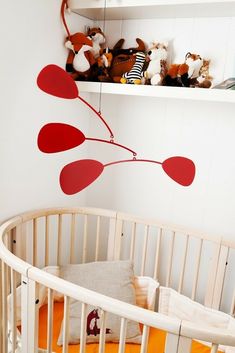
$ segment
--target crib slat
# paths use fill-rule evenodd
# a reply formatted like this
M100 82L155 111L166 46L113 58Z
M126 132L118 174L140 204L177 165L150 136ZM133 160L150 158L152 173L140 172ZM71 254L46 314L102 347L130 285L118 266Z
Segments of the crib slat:
M226 269L229 253L229 248L226 246L221 246L220 254L219 259L216 279L214 293L212 304L212 308L213 308L218 310L220 307L224 283L224 281Z
M233 293L232 301L230 309L230 315L234 317L235 315L235 289Z
M200 242L200 244L196 258L195 274L194 277L192 290L191 299L194 300L195 300L196 293L198 281L198 278L200 266L201 255L203 242L203 239L201 239Z
M182 291L183 284L184 280L185 268L187 256L188 248L189 239L189 235L187 235L186 238L186 242L184 252L183 258L181 271L180 276L178 290L179 293L183 292Z
M75 214L72 214L71 217L71 234L70 251L70 262L71 264L74 263L74 253L75 245L74 247L75 241L75 235L76 219Z
M12 232L12 253L16 255L17 251L17 244L18 240L16 234L16 227L14 227L11 232ZM16 286L18 286L19 285L21 281L21 277L20 273L16 272L15 271L16 281ZM34 250L34 245L33 247L33 252Z
M105 342L106 326L106 312L102 310L101 311L101 316L100 314L101 322L100 332L99 343L99 353L104 353L105 351Z
M12 252L13 248L13 241L12 243L13 237L13 233L11 229L10 232L7 233L7 246L8 250Z
M141 276L144 276L145 268L146 257L147 251L147 246L149 231L149 226L147 225L145 226L144 239L143 250L142 257L141 272Z
M69 306L70 298L66 296L64 296L64 309L63 326L63 348L62 353L67 353L68 351L68 345L69 327Z
M6 265L6 291L7 295L10 294L10 267ZM7 249L11 251L11 243L10 241L11 237L11 233L9 232L5 234L4 239L5 247L6 245Z
M173 256L174 245L175 237L175 232L173 232L170 243L170 251L169 256L168 269L166 279L166 287L169 287L170 285L170 281L172 268Z
M156 280L158 277L158 273L159 257L161 243L162 233L162 228L159 228L158 233L156 248L155 262L154 269L154 273L153 278Z
M127 323L127 319L123 318L121 320L120 335L119 344L119 348L118 353L124 353L125 351L126 335Z
M21 259L25 261L26 259L26 238L27 240L26 233L27 235L26 223L23 223L19 225L19 230L18 228L19 233L17 234L18 244L20 241L20 255Z
M213 353L217 353L218 351L218 344L212 344L211 351L209 352Z
M38 220L39 219L35 218L33 220L33 266L37 266L37 244L38 228Z
M6 264L2 261L1 265L2 277L2 281L1 285L2 289L2 338L3 352L8 352L8 348L7 321L7 296L6 277L7 277Z
M87 245L87 235L88 221L88 217L86 214L84 217L84 222L83 239L83 248L82 259L82 263L85 263L86 261Z
M109 222L108 242L107 256L107 260L110 261L114 260L115 253L114 252L115 248L115 244L116 228L116 219L110 219Z
M96 239L95 254L95 261L98 261L99 252L99 248L100 232L100 224L101 218L99 215L97 218L96 233Z
M132 225L131 238L130 253L130 260L134 260L134 250L135 246L136 230L136 223L135 221Z
M45 219L45 266L48 266L49 262L49 216L46 216Z
M15 242L15 249L14 254L22 259L23 259L22 256L23 239L22 234L22 224L19 224L14 228L15 230L14 238Z
M15 271L11 268L11 310L11 316L10 320L11 324L12 340L12 352L14 353L16 348L16 275Z
M83 303L82 302L81 315L81 324L80 341L80 353L85 353L86 341L86 332L87 316L86 317L87 309L87 304Z
M15 227L11 230L12 234L12 251L14 255L16 251L16 227Z
M53 326L53 309L54 305L53 294L53 290L49 288L48 289L48 305L47 322L47 353L51 353L52 351L52 344Z
M179 344L178 351L177 353L190 353L191 351L192 339L186 337L180 336L179 340Z
M210 307L212 306L214 292L216 277L217 273L217 269L219 260L220 248L221 248L220 243L214 245L214 250L210 268L209 269L208 276L207 287L205 297L204 305Z
M165 346L165 353L178 353L178 348L179 336L174 334L167 333L166 341Z
M31 223L32 222L28 221L26 223L26 233L24 235L25 241L24 245L25 243L25 253L26 255L25 260L27 263L31 263L31 248L30 244L31 238Z
M58 217L58 234L57 251L57 265L61 265L61 249L62 233L62 214L59 214Z
M115 232L115 236L114 253L113 251L114 256L113 260L118 260L120 259L121 251L121 246L123 230L123 220L117 219L116 224Z
M146 353L147 351L148 343L149 331L149 327L145 325L144 324L143 329L141 344L141 348L140 353Z

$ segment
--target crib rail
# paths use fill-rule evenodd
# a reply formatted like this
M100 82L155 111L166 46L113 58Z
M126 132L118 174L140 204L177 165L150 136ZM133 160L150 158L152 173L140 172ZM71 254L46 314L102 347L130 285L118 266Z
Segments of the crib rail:
M200 327L191 323L175 319L98 294L40 270L40 267L78 262L82 263L90 261L120 259L132 259L135 264L136 273L160 279L163 285L174 287L180 292L184 292L188 266L193 264L189 262L191 242L196 240L197 246L194 247L193 278L190 289L190 296L195 300L200 294L200 273L204 258L204 247L210 244L212 248L209 261L211 268L206 284L204 302L209 306L218 308L221 302L229 253L234 245L225 243L221 237L216 238L161 224L151 220L145 220L113 211L85 208L61 208L31 212L14 218L0 226L0 276L1 281L0 296L0 349L2 353L15 352L21 345L21 351L27 353L38 353L38 338L39 286L46 286L48 295L47 352L52 353L53 316L54 294L59 291L64 297L63 353L68 352L69 321L69 304L71 300L82 302L80 353L85 352L86 342L86 318L87 304L99 307L102 311L101 332L99 344L99 353L105 352L105 319L108 312L120 317L120 330L119 353L125 352L127 319L143 324L143 331L140 352L146 353L150 327L167 331L165 346L165 353L190 353L193 339L212 342L211 352L217 352L219 345L235 346L235 336L227 331ZM21 330L22 338L19 344L17 299L18 301L18 284L21 284ZM177 248L180 244L181 261L177 274L174 268ZM167 262L162 265L162 257L168 254ZM231 313L234 313L234 295L232 299ZM10 346L9 351L9 326L11 330ZM178 238L182 239L178 245Z
M172 287L179 292L212 308L217 309L222 309L229 312L229 308L223 302L232 303L233 286L224 294L224 281L230 259L230 252L234 252L235 244L229 244L220 236L212 236L202 233L192 231L172 225L168 225L152 220L148 220L139 218L122 213L117 213L117 221L114 252L114 259L130 259L134 260L136 273L142 275L148 275L158 280L162 286ZM231 262L231 269L228 280L231 284L234 283L235 275L233 270L234 262Z

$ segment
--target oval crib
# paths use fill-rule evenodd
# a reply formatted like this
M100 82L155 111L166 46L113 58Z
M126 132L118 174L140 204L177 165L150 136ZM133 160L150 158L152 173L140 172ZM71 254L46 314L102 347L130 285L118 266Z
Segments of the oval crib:
M147 352L149 332L150 326L167 332L164 352L169 353L190 353L192 340L198 340L211 342L210 352L214 353L218 351L220 345L235 347L235 332L203 326L168 316L123 302L86 289L64 280L42 270L45 266L57 266L84 262L133 259L135 276L147 276L158 280L161 286L170 287L196 301L202 302L205 306L226 312L233 316L234 312L234 281L235 245L224 241L222 237L205 235L182 228L163 224L153 220L146 220L122 213L108 210L89 208L54 208L30 212L14 217L1 225L0 232L1 289L0 294L0 353L15 352L34 353L38 352L38 301L39 285L47 287L47 302L48 306L47 323L47 352L52 352L53 312L54 301L52 295L56 292L62 293L64 300L63 353L68 352L68 336L69 304L72 299L82 302L80 353L86 352L86 305L95 305L103 311L98 352L103 353L105 349L105 316L107 312L117 315L121 318L120 336L118 353L125 353L125 334L127 319L143 324L142 339L140 349L141 353ZM21 334L20 351L18 345L18 332L17 307L18 303L17 288L21 284L21 315L20 330ZM9 347L9 327L11 331L11 347Z

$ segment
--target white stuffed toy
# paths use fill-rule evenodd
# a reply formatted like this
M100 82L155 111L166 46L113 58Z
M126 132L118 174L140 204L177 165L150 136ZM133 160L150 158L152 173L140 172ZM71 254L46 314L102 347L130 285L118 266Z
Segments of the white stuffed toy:
M96 60L101 54L101 48L102 46L105 42L105 36L101 29L96 27L91 28L89 27L88 26L87 33L88 38L92 40L93 46L91 50L92 53Z
M168 51L167 53L168 44L167 42L163 43L158 43L154 42L150 48L148 52L148 56L150 61L147 69L144 73L144 78L148 80L150 80L151 85L161 85L162 82L167 70L167 59Z

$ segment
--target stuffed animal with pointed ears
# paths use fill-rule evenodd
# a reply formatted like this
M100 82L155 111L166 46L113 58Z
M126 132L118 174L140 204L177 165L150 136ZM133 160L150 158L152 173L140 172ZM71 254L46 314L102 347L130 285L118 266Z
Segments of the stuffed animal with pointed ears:
M199 75L200 69L203 64L203 61L200 55L188 52L185 57L185 59L184 63L180 64L172 64L169 69L164 79L164 83L166 86L170 86L189 87L194 83Z
M74 79L88 79L91 72L91 68L96 62L96 61L91 51L93 44L91 40L84 34L79 32L69 36L65 43L65 47L70 50L68 56L66 63L66 71L70 73Z
M155 42L154 41L148 51L148 55L149 63L147 68L144 74L145 81L150 81L151 85L161 85L165 76L167 72L167 60L168 52L167 50L168 46L168 42L161 43Z

